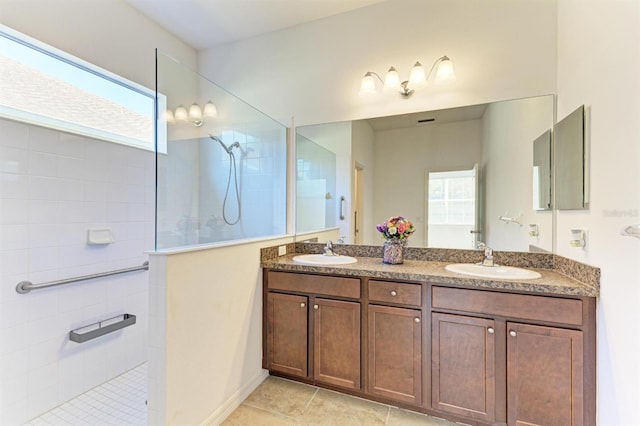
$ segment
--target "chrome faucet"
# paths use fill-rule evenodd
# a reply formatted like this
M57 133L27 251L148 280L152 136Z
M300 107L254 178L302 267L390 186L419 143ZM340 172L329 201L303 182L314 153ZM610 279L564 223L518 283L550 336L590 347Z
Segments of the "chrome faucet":
M324 255L329 256L337 256L333 249L333 244L331 240L328 240L324 248Z
M495 266L493 258L493 249L490 248L485 246L484 251L484 257L481 263L482 266L492 267Z

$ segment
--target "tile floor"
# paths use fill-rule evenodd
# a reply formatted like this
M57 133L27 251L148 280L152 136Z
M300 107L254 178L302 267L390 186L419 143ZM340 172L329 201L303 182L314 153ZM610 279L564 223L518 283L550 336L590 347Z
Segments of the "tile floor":
M329 425L343 426L358 425L372 426L377 425L400 426L459 426L455 423L416 413L307 385L274 377L269 377L223 422L223 426Z
M26 426L63 425L83 426L87 425L112 426L147 426L147 364L145 363L67 402L28 422Z

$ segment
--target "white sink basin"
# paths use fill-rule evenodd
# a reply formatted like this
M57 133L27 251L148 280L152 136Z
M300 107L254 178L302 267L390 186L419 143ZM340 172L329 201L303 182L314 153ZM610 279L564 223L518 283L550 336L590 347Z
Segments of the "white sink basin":
M451 264L446 266L445 269L451 272L467 275L485 278L506 279L534 279L542 277L538 272L520 268L507 266L497 266L491 267L474 264L460 263L462 264Z
M309 265L319 265L323 266L334 265L340 265L356 263L357 259L353 257L347 256L338 255L334 256L329 256L322 254L307 254L303 255L294 256L293 261L297 263Z

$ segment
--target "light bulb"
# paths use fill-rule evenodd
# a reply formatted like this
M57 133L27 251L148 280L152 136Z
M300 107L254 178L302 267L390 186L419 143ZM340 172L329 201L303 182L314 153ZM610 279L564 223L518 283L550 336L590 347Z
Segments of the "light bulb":
M417 87L425 86L427 83L426 75L424 69L420 63L421 62L416 62L412 69L410 73L409 82L412 86Z
M176 109L174 115L176 121L182 122L186 122L188 119L188 114L186 109L183 105L179 105Z
M399 75L397 71L394 67L390 67L390 68L385 76L385 79L383 89L385 90L389 90L398 88L400 85L400 79Z
M164 114L164 121L167 123L171 123L171 124L175 122L175 120L173 112L169 109L167 109Z
M205 117L216 118L218 114L216 106L213 104L211 100L210 100L205 104L204 109L204 115Z
M436 72L435 82L439 84L444 83L452 82L456 80L456 78L451 60L447 56L441 57L441 61L438 65Z
M371 72L367 72L361 81L361 85L359 93L362 96L370 95L376 93L375 85L375 81L373 76Z
M202 116L202 111L198 104L194 103L190 106L188 115L190 120L195 122L198 121L202 121L203 115Z

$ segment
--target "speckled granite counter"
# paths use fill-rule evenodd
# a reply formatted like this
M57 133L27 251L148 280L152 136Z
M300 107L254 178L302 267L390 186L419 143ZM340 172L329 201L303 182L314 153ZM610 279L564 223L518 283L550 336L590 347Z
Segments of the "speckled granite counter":
M554 269L538 268L529 268L541 273L541 278L529 280L502 280L472 277L451 272L445 270L445 265L457 262L443 261L405 260L403 264L397 265L383 264L380 257L357 257L359 262L352 264L329 266L314 266L298 264L293 261L293 257L298 253L272 258L262 258L262 267L282 271L330 274L349 276L355 276L446 284L474 288L507 290L523 292L542 293L553 295L565 295L597 297L599 293L599 286L587 284L567 276Z

